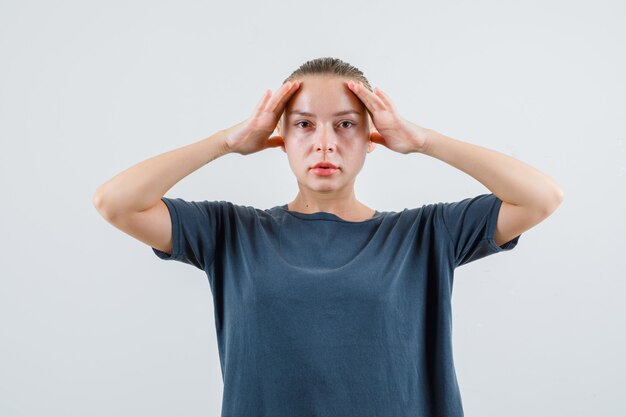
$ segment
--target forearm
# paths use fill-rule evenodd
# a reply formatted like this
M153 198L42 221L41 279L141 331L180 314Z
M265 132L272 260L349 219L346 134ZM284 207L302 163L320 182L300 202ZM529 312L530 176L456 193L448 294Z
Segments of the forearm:
M118 174L99 187L93 197L93 204L104 217L111 217L118 213L136 212L145 210L154 206L168 190L186 176L213 160L228 153L224 141L225 135L224 131L220 131L200 141L169 151L146 160L131 167Z
M438 159L470 175L481 183L500 199L514 205L529 207L535 207L542 211L555 209L562 199L563 193L559 184L550 177L536 169L514 158L493 150L451 138L428 128L427 137L424 147L420 152Z

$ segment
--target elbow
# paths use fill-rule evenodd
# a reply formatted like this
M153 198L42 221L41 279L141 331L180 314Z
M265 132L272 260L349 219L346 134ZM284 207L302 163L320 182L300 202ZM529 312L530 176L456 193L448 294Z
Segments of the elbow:
M104 193L102 187L99 187L92 196L92 203L95 208L99 210L103 207L104 203Z
M102 217L106 219L110 219L110 211L107 207L104 195L99 188L92 196L92 203L95 208Z
M561 204L564 199L564 193L563 189L559 186L558 186L555 191L555 199L554 208L558 207Z
M556 186L552 194L549 198L546 198L547 203L545 205L543 211L546 217L553 213L556 209L560 206L564 199L564 191L560 186Z
M92 198L92 202L93 206L97 209L101 206L102 202L102 197L98 189L93 195Z

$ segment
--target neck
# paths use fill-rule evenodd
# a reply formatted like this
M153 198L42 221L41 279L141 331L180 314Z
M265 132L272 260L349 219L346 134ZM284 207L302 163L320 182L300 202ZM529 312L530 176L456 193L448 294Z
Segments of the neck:
M341 218L348 219L366 219L373 216L374 211L357 200L353 190L343 195L318 193L319 192L307 193L300 190L292 202L288 203L288 210L308 214L319 212L325 212L334 214Z

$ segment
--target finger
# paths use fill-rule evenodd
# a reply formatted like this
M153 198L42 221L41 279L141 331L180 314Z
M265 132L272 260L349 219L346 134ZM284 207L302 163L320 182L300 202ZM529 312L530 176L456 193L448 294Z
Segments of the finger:
M285 83L277 92L273 99L269 102L267 106L267 110L270 111L282 113L284 107L286 103L297 89L301 86L299 81Z
M379 97L386 107L394 109L395 107L388 95L385 94L382 90L377 87L374 88L374 93Z
M382 145L388 147L388 145L385 139L382 135L377 132L374 132L370 134L370 139L371 141Z
M273 136L271 137L265 141L265 146L268 147L279 147L283 145L284 145L284 141L282 137L280 136Z
M273 97L276 101L275 97L281 93L281 90L283 90L287 87L291 86L289 82L288 82L284 84L277 90L275 95L272 94L272 90L268 89L265 92L265 94L261 100L258 104L256 108L256 110L260 111L264 111L265 110L269 107L271 106L270 101Z
M373 94L360 82L357 83L351 80L348 85L351 89L357 96L366 106L371 112L385 109L385 105L380 98Z
M271 90L267 89L266 88L264 95L255 108L256 113L260 110L264 109L272 94Z

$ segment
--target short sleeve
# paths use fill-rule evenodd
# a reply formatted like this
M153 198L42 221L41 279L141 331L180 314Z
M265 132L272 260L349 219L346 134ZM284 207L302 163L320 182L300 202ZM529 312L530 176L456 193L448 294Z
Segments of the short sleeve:
M513 249L517 245L521 234L499 247L495 241L495 235L499 211L503 201L491 193L489 193L451 203L439 203L440 214L444 225L451 239L450 243L453 247L455 267L477 260L496 253Z
M215 255L216 247L220 229L220 220L222 216L222 202L214 201L187 201L180 198L174 199L163 197L161 199L166 205L169 211L172 225L172 251L171 255L152 247L154 254L164 260L174 260L192 265L203 271L211 264Z

